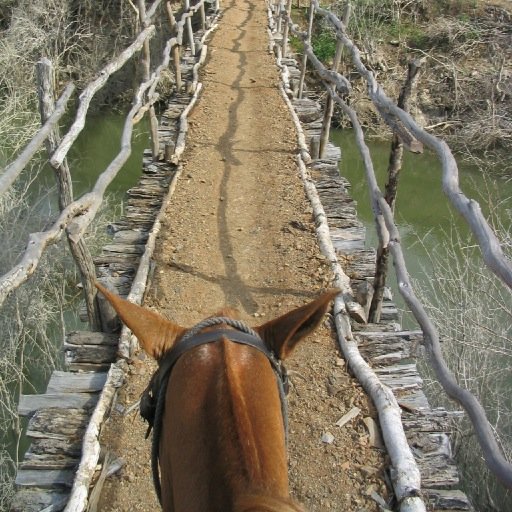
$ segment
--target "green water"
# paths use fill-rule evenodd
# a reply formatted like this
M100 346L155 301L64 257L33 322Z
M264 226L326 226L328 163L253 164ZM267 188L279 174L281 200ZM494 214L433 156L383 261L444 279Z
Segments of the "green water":
M410 275L414 280L425 281L429 280L432 269L429 253L441 250L443 243L450 243L450 234L455 228L463 233L469 233L469 229L459 213L453 208L442 190L441 179L441 167L436 155L427 150L422 154L413 154L405 151L396 206L396 222L399 228L402 246ZM351 130L332 130L331 135L332 142L342 148L342 159L339 172L351 182L350 194L357 202L358 216L367 229L367 246L377 247L377 238L363 164ZM465 195L478 201L484 213L488 212L489 195L493 196L491 201L508 205L508 212L512 206L512 181L501 177L494 178L486 175L475 166L459 164L459 175L460 185ZM371 154L380 189L384 192L390 148L390 142L374 141L367 141ZM409 327L414 326L414 321L409 314L405 313L405 307L398 290L392 271L389 282L395 301L404 314L403 318L404 326ZM507 221L504 215L504 222L510 222L510 214Z
M70 150L67 157L73 183L74 200L92 189L98 176L103 172L120 150L120 140L124 123L124 114L112 113L104 113L99 116L88 118L86 126L77 139ZM108 197L117 201L122 201L127 190L136 184L142 168L142 158L144 149L150 147L150 139L147 124L143 121L135 126L132 138L132 151L127 161L107 190ZM55 183L54 175L50 167L46 166L32 186L35 195L54 187ZM54 207L58 198L53 193L46 207Z

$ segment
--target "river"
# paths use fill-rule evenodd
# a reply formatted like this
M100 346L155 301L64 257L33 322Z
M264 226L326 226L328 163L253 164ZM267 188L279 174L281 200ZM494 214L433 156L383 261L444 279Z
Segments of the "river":
M484 384L476 385L480 392L490 420L497 425L510 451L512 435L511 409L512 383L510 379L512 364L511 338L511 298L509 290L494 284L488 290L476 289L471 292L466 289L473 281L482 288L478 277L484 264L479 260L479 250L469 234L469 229L462 218L448 202L441 185L441 167L436 155L427 150L422 154L404 153L404 162L401 174L395 214L407 266L413 283L424 290L423 294L430 303L437 322L453 324L446 327L438 327L442 336L459 335L461 330L465 329L464 335L473 342L480 336L483 342L472 352L455 344L444 343L445 355L453 368L467 373L458 379L471 385L480 368L486 372ZM502 223L502 229L509 244L512 222L512 179L497 173L493 176L484 173L476 166L459 163L460 186L465 195L478 201L487 216L491 208L498 211L497 220ZM474 448L475 440L468 426L464 425L457 456L459 466L463 471L463 487L471 498L477 510L512 510L512 496L504 492L493 478L489 479L490 493L480 486L484 472L480 457ZM363 164L351 130L331 130L331 141L342 148L340 172L351 184L350 194L357 202L358 216L367 229L367 247L377 247L377 239ZM371 154L380 188L384 191L390 148L390 142L367 141ZM392 266L388 283L400 312L400 320L405 328L418 328L399 293ZM424 361L422 361L427 393L432 404L450 406L447 399L437 399L443 395L438 385L431 382L432 377ZM464 282L459 290L456 283L447 281L446 271L459 271ZM495 354L488 355L488 350L498 336L503 337L505 343L494 346ZM462 233L463 250L452 242L456 231ZM490 314L480 327L478 313L483 311ZM493 299L499 299L503 306L502 311L492 305ZM464 302L466 311L461 312L459 305ZM498 334L491 337L490 325ZM494 389L487 381L494 382Z

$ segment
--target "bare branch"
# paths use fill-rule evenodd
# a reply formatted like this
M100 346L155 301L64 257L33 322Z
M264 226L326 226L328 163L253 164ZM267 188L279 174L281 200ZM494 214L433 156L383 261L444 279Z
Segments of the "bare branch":
M75 88L74 84L70 83L66 88L55 105L54 111L16 160L6 167L4 171L0 176L0 196L4 194L14 182L30 160L41 147L44 142L51 133L66 110L66 106Z
M142 31L134 42L127 48L115 59L108 64L100 71L99 76L86 87L80 96L80 102L74 122L62 140L51 159L50 162L52 166L57 167L61 165L71 146L81 132L85 124L85 118L91 101L96 92L102 88L106 83L111 75L122 67L144 43L146 39L153 36L156 28L152 25Z

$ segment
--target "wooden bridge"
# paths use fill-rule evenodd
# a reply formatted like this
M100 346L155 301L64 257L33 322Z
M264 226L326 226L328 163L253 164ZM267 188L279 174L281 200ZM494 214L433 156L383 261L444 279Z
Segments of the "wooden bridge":
M288 34L293 25L284 4L270 2L268 14L269 45L280 71L283 104L288 106L298 132L297 163L314 212L320 248L332 267L334 283L342 288L342 296L335 306L335 316L342 353L358 377L379 389L372 399L394 412L379 412L381 422L388 423L397 418L402 433L394 440L385 435L387 448L391 457L391 473L398 509L403 510L472 510L471 505L459 486L458 471L452 457L449 435L451 414L441 409L431 409L422 389L422 380L416 368L415 356L419 346L424 344L422 330L407 331L400 328L396 307L389 296L384 301L379 324L367 324L368 296L363 293L373 281L375 269L375 251L366 248L364 227L357 217L356 204L350 196L350 185L339 173L340 149L329 142L325 127L326 109L318 100L318 95L303 85L305 62L299 63L286 49ZM136 342L125 328L118 334L117 319L105 305L100 304L102 332L85 331L68 333L64 346L67 370L54 372L44 395L21 395L18 413L30 417L27 434L32 443L19 467L16 480L17 492L11 511L92 510L108 468L101 468L99 436L104 422L115 401L117 390L124 383L127 361L133 353ZM167 101L166 109L157 121L153 118L153 148L145 151L141 178L137 185L129 190L123 217L111 226L112 240L94 260L94 274L121 295L140 303L152 268L151 260L157 236L161 228L162 212L180 177L188 127L187 118L202 91L198 72L206 57L208 37L222 19L222 6L199 1L191 10L187 3L178 24L169 10L169 17L175 28L174 43L169 44L164 62L166 66L174 49L180 46L181 54L173 64L177 85ZM319 71L322 78L331 77L330 91L336 86L346 87L335 72ZM150 19L161 2L157 1L150 8L143 24L145 31L151 31ZM136 111L151 111L155 99L150 93ZM189 33L188 44L182 41L184 30ZM422 478L414 480L416 470ZM57 150L52 157L58 163Z

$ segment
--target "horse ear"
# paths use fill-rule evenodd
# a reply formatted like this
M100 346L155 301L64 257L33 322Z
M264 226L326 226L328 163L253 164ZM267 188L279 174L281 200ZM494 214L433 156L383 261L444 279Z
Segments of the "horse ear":
M157 360L161 358L163 354L173 347L174 343L183 335L186 329L164 318L158 314L126 300L111 292L103 286L96 282L95 284L98 289L106 298L114 308L122 322L130 329L140 342L145 352Z
M255 328L268 347L281 359L285 359L293 350L299 341L311 333L319 324L326 312L330 303L341 290L335 289L330 289L315 300L284 315Z

